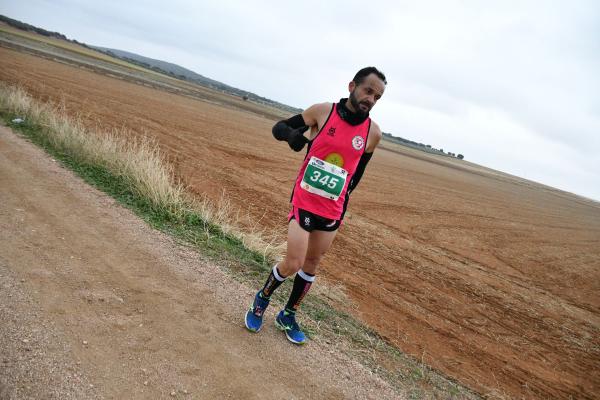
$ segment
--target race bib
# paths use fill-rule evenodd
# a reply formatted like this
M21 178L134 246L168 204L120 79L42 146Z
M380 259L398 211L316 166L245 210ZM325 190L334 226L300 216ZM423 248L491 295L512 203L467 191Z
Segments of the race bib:
M336 201L339 197L345 185L348 173L344 169L313 156L308 163L303 176L301 184L301 188L311 193Z

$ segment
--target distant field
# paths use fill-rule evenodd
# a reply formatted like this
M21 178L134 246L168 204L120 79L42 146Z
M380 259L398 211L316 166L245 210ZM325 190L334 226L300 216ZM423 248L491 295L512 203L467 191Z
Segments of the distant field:
M600 355L600 204L551 188L456 159L429 154L387 142L377 152L351 202L348 217L322 267L322 276L326 281L342 283L352 303L344 305L397 347L482 393L494 397L594 399L600 391L598 364ZM291 188L303 155L290 152L284 144L272 140L270 128L278 112L212 91L146 82L150 79L122 74L114 77L105 72L45 59L0 47L0 80L24 86L36 98L60 102L73 114L79 114L88 126L130 128L134 133L154 136L176 169L178 176L195 192L216 200L225 192L248 220L282 232L285 222ZM331 93L334 99L345 93Z
M101 52L73 43L63 40L51 37L48 37L31 32L24 31L13 27L2 22L0 22L0 32L4 32L34 41L40 41L44 43L82 55L106 62L156 75L160 75L159 73L113 57L111 57ZM174 80L176 78L169 78Z
M238 96L234 96L205 87L194 83L185 81L109 56L105 54L79 45L54 38L50 38L33 33L22 31L4 24L0 22L0 45L6 47L24 51L41 57L91 70L97 73L121 79L183 95L254 112L267 117L280 118L289 115L287 111L244 100Z

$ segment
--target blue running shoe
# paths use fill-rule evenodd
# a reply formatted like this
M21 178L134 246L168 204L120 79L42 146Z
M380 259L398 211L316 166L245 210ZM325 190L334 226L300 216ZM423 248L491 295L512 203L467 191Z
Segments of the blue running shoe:
M245 318L245 325L247 329L253 332L259 332L262 326L263 320L263 315L265 311L269 304L269 300L262 298L259 291L255 296L254 302L249 311L247 311Z
M277 316L275 322L276 327L281 330L285 332L287 339L291 342L298 345L303 345L306 341L306 337L300 328L295 319L295 313L290 313L282 309Z

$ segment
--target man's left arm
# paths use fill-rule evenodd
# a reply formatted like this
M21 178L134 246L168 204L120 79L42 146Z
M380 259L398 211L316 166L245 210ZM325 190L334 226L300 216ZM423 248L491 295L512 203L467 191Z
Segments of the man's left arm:
M382 133L379 127L376 123L372 122L365 150L360 159L356 169L348 186L348 195L355 189L359 182L365 170L367 165L371 158L375 149L380 142L382 137Z

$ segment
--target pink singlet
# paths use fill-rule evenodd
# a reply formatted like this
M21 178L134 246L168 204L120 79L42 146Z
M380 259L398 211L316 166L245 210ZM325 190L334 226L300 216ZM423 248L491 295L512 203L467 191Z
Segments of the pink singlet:
M299 172L294 188L292 198L292 205L328 219L339 220L343 212L347 189L361 157L365 150L371 122L370 117L358 125L354 126L343 120L339 115L336 108L336 104L334 104L327 120L316 136L309 144L309 149ZM300 186L307 164L313 156L336 165L346 170L348 174L346 181L339 198L335 201L307 191Z

